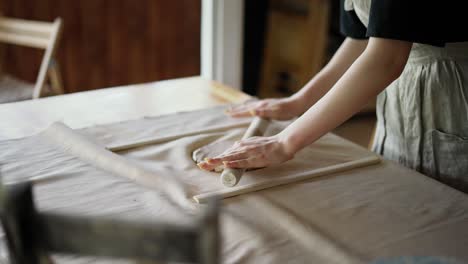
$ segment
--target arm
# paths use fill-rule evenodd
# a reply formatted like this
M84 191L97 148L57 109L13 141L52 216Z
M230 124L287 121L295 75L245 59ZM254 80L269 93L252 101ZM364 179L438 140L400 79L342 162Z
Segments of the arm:
M339 125L357 112L395 80L399 77L405 66L413 43L402 41L377 38L371 38L368 45L365 50L328 93L302 116L281 133L280 137L287 145L287 152L294 153L306 146L312 143L323 135Z
M235 107L227 113L234 117L241 117L253 114L263 117L283 120L293 118L302 114L319 100L338 80L361 54L367 46L367 40L362 40L347 38L345 40L327 65L317 74L298 92L291 97L280 99L269 99L243 104Z
M302 111L301 114L311 107L313 105L328 92L366 48L368 41L349 38L346 38L327 65L298 92L291 97L294 100L298 102L301 106Z
M279 134L271 137L257 137L244 140L235 145L219 156L209 160L199 167L206 169L210 169L223 163L228 167L239 168L246 168L263 167L284 162L292 158L296 152L310 144L343 122L364 107L368 101L376 96L390 84L399 77L405 66L413 43L387 39L371 38L365 50L359 57L346 71L343 75L333 86L331 90L299 118Z

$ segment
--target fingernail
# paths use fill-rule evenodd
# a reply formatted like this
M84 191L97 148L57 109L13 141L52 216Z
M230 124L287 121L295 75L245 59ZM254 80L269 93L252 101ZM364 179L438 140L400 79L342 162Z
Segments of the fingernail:
M204 160L209 164L217 163L216 162L216 160L212 158L208 158Z

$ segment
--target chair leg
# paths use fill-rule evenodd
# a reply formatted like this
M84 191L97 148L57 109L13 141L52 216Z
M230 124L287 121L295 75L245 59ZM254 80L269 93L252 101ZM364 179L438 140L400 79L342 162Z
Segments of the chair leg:
M64 94L63 84L58 64L55 60L53 60L50 65L48 71L48 75L50 82L51 88L55 94Z
M1 44L0 47L0 75L1 77L4 73L4 69L5 55L5 47L6 49L5 45Z
M371 150L372 150L372 147L374 143L376 131L376 128L377 124L374 124L374 126L372 130L371 136L368 144L368 149Z

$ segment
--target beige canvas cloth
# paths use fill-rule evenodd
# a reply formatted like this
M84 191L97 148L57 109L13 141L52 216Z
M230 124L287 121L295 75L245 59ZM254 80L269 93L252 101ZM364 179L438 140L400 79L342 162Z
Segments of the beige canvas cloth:
M387 256L410 255L434 255L468 261L468 199L466 195L419 174L415 174L390 162L382 164L235 197L224 200L221 219L223 239L222 254L224 263L354 263ZM28 177L38 181L35 192L40 210L65 212L70 214L102 216L138 221L187 221L203 207L190 201L191 193L219 188L218 174L200 171L191 159L192 151L201 146L217 140L241 137L251 119L233 119L223 116L221 107L101 126L73 131L62 125L55 125L40 134L27 138L0 142L0 159L2 174L6 182ZM325 166L372 154L364 149L333 135L327 135L307 150L309 168ZM160 138L160 143L113 153L104 149ZM253 171L264 177L274 176L282 171L295 170L295 166L286 164L282 167ZM66 263L87 263L97 261L91 258L67 258L60 258ZM99 260L99 263L116 263L109 260Z

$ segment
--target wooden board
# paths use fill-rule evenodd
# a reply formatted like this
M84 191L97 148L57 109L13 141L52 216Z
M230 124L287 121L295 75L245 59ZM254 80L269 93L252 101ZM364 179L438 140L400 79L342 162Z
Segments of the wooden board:
M292 1L274 0L270 2L272 6L269 15L267 29L267 38L259 90L259 97L263 98L270 97L280 97L287 96L298 90L316 73L322 68L325 58L325 52L328 28L329 4L329 0L298 0Z
M378 164L380 161L380 157L375 156L368 157L339 164L312 170L304 174L293 174L289 176L263 181L253 183L245 185L239 185L235 187L227 188L220 190L196 195L192 198L198 203L205 203L213 197L227 198L270 188L278 186L300 182L318 177L351 170L357 168Z

